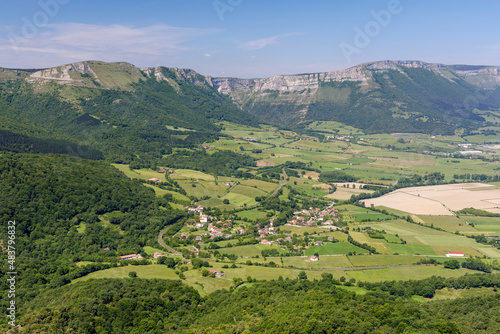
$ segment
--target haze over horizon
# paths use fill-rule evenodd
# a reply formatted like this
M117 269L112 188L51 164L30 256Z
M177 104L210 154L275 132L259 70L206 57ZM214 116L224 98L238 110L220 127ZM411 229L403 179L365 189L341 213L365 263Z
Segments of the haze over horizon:
M500 39L497 34L500 24L496 17L500 9L500 2L484 1L481 6L464 0L436 3L429 1L393 0L359 1L355 3L284 1L267 2L242 0L148 1L143 2L123 1L28 0L21 3L3 3L0 12L0 48L3 52L0 66L8 68L46 68L82 60L125 61L139 67L160 66L190 68L205 75L248 78L269 77L274 75L332 71L347 68L362 63L385 60L418 60L431 63L481 65L499 65Z

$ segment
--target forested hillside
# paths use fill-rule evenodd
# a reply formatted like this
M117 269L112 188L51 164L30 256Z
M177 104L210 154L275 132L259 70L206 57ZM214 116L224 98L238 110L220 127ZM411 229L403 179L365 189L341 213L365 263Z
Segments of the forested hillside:
M104 333L274 333L492 333L499 332L500 295L464 299L423 303L400 297L381 290L381 285L376 289L361 296L338 287L339 283L332 280L326 272L321 280L291 279L257 283L252 287L241 287L233 291L219 290L202 299L195 290L173 281L146 280L135 278L121 280L107 279L74 284L52 290L29 302L30 311L21 319L23 328L15 333ZM465 280L466 286L476 286L473 279Z
M0 204L0 218L4 223L0 228L3 236L7 236L7 221L15 220L15 238L16 270L20 273L17 284L20 305L30 299L43 289L67 284L69 280L78 277L79 269L75 263L81 261L105 262L109 265L116 263L119 254L139 253L148 240L153 240L161 229L183 216L182 212L173 210L163 198L156 199L153 191L136 182L130 180L114 168L104 163L66 156L1 153L0 158ZM112 211L116 217L111 224L104 224L103 215ZM2 295L2 312L5 312L6 295ZM4 280L0 283L2 290L6 289L8 283ZM2 266L2 275L7 269Z

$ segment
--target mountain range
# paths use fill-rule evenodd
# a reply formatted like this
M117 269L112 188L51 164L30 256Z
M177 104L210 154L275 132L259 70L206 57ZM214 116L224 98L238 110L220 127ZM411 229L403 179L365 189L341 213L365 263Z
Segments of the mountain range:
M14 134L23 136L24 149L17 146L18 151L32 151L37 137L56 141L61 148L61 140L96 149L116 161L129 161L136 156L161 154L173 146L194 146L219 135L220 126L216 124L222 120L248 125L267 123L283 128L299 130L314 121L335 121L359 128L366 133L417 132L437 134L452 134L458 130L464 133L498 124L500 104L500 67L492 66L431 64L418 61L381 61L362 64L340 71L275 76L261 79L222 78L203 75L189 69L158 67L139 68L125 62L109 63L98 61L85 61L44 69L0 69L0 141L0 148L12 145L6 138Z

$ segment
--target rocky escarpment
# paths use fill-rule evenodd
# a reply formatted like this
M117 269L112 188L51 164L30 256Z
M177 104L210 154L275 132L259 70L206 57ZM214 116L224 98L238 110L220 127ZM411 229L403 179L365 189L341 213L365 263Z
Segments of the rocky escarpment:
M246 79L205 77L221 93L231 96L235 102L241 105L243 101L247 101L246 97L252 96L256 99L256 94L274 91L284 94L302 92L307 89L310 96L314 96L321 84L327 82L340 82L349 81L356 82L365 92L375 87L373 80L373 72L381 72L389 70L395 70L403 73L401 67L425 69L450 80L457 76L474 85L491 88L495 86L500 86L500 67L491 66L445 65L441 64L427 63L420 61L379 61L359 65L346 69L328 72L291 75L280 75L262 79Z
M289 127L312 120L333 120L347 122L362 128L371 127L373 132L392 121L394 129L400 127L410 131L430 128L428 122L446 119L447 123L458 121L462 118L480 119L472 114L472 107L459 107L465 97L477 95L477 89L497 90L500 86L499 68L492 66L476 66L435 64L418 61L380 61L358 65L347 69L329 72L292 75L280 75L262 79L247 79L206 77L206 80L222 94L228 95L239 107L255 115L261 120L278 125ZM487 101L481 101L476 107L490 108L499 105L500 99L490 94ZM370 124L364 123L358 119L371 119Z

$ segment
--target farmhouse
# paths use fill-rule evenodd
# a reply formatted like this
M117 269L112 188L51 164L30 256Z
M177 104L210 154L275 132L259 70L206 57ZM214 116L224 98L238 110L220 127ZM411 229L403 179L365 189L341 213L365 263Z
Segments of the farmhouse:
M225 275L225 274L213 269L208 271L210 272L209 273L213 275L218 278L224 277Z
M260 241L260 244L265 245L270 245L272 244L271 241L269 241L265 239L264 239Z
M319 259L317 256L313 255L310 257L311 262L312 261L318 261Z
M128 255L120 256L120 259L123 260L137 259L141 259L143 257L139 254L130 254Z
M161 180L157 178L153 178L146 180L149 181L153 182L157 184L161 182Z
M323 243L322 241L316 241L315 244L316 246L320 246L324 244Z
M163 254L158 252L156 252L153 254L153 258L165 257L166 255Z
M462 252L449 252L449 253L445 255L448 257L463 257L466 255Z

